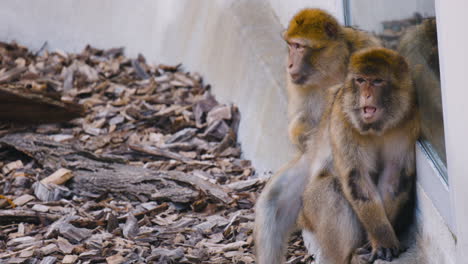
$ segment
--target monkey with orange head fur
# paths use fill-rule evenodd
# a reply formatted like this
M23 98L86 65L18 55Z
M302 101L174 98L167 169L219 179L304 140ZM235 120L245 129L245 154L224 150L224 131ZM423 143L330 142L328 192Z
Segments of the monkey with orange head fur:
M302 227L313 232L322 250L326 263L339 264L371 263L377 259L390 261L401 253L401 246L396 234L395 226L403 221L402 210L410 202L415 173L415 142L420 134L415 92L406 60L396 52L382 48L373 48L357 52L351 57L347 78L337 94L320 125L319 132L310 140L321 147L309 151L311 161L310 180L303 195L303 206L299 221ZM368 245L361 248L364 243Z
M333 16L320 9L304 9L294 16L283 36L288 45L287 76L288 108L288 113L290 121L289 128L289 136L291 141L304 153L307 139L320 121L325 107L331 100L330 88L342 82L346 76L349 57L352 53L363 48L381 45L378 40L364 32L350 28L342 27Z
M309 177L309 158L306 154L306 148L315 149L321 147L308 139L317 133L325 111L333 101L337 85L342 83L346 76L349 57L355 52L363 48L380 45L379 41L364 32L341 26L334 17L321 9L304 9L294 16L283 36L288 45L287 80L289 127L289 134L291 141L300 149L300 155L273 176L263 191L256 204L255 231L255 238L257 257L257 263L281 263L285 242L289 233L296 227L296 219L302 207L302 193Z
M349 264L372 263L377 259L390 261L400 255L402 247L397 236L396 227L407 220L402 213L412 198L411 192L415 177L415 142L419 135L419 117L416 104L415 92L406 60L396 52L382 48L371 48L357 52L351 57L345 82L334 90L336 94L325 110L319 125L308 141L312 146L294 166L275 179L265 195L261 197L261 213L270 213L262 215L264 221L260 225L256 218L256 235L257 263L282 263L286 239L297 223L300 228L312 231L322 251L323 263L332 264ZM301 179L303 174L308 175L306 180Z

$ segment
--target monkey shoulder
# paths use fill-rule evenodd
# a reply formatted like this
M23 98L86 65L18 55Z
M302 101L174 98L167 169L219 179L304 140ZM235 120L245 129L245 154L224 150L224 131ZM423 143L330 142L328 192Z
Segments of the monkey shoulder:
M370 47L377 47L382 46L382 44L380 40L374 36L364 31L351 27L344 27L343 32L345 40L348 45L349 49L353 52L358 51L358 50Z

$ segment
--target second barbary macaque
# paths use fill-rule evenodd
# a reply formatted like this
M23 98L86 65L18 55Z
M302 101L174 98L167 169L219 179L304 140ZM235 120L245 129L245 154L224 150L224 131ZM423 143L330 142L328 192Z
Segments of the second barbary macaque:
M322 147L311 153L312 165L309 183L305 190L303 198L303 210L300 216L301 225L314 233L328 263L371 263L378 258L389 261L398 256L402 249L394 227L401 219L402 208L410 201L412 187L415 177L415 142L420 134L415 92L406 60L396 52L380 47L359 52L352 56L349 66L349 72L344 84L339 90L329 113L329 118L324 118L321 127L322 133L318 134L316 140L321 141Z
M395 225L400 219L402 209L411 199L411 192L415 174L414 153L414 144L419 135L419 126L415 94L406 60L396 52L382 48L371 48L357 52L351 57L345 82L333 88L333 101L328 106L315 133L310 138L308 143L313 145L299 161L295 169L289 171L291 183L286 191L296 195L289 202L278 200L282 190L278 188L269 188L269 199L265 199L261 205L270 207L269 214L261 228L263 232L276 231L270 235L268 252L275 255L275 259L270 258L271 263L281 263L284 246L288 234L297 227L312 231L323 253L326 263L335 264L344 264L371 263L377 259L392 260L400 255L402 248L395 230ZM298 214L284 212L291 212L289 206L300 206L302 211ZM305 173L309 176L301 182L301 177L294 178L294 173ZM278 224L277 213L290 225ZM258 263L265 263L265 256L260 256Z

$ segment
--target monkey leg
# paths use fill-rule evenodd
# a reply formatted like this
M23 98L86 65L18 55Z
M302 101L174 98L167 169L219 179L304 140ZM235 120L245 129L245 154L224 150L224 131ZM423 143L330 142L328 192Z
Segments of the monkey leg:
M330 264L350 264L354 251L365 242L365 233L352 207L343 194L341 185L337 178L330 175L326 175L322 174L320 177L309 182L304 193L303 201L304 203L299 222L302 227L310 231L314 234L323 255L323 263Z
M370 243L370 247L363 247L355 253L363 260L372 263L374 260L379 259L390 261L401 253L401 249L400 244L393 227L386 213L384 205L377 186L373 182L369 173L357 170L358 169L352 169L341 178L344 193L347 199L351 204L365 229Z
M283 262L287 239L296 226L298 215L302 207L302 195L309 176L309 164L307 156L304 155L294 160L284 169L274 175L261 194L256 205L255 228L255 240L257 260L257 264L279 264Z

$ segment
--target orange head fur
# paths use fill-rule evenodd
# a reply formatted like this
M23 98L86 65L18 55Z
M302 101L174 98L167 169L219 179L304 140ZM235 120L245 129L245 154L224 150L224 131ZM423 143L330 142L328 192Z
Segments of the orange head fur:
M351 57L349 65L349 73L358 73L372 76L377 74L382 75L382 74L398 79L402 78L401 74L408 74L408 65L405 59L400 55L396 52L388 49L382 48L368 48L355 53ZM390 76L393 74L395 76Z
M397 126L414 109L415 103L415 96L408 65L404 57L394 51L383 48L369 48L356 52L351 56L348 69L348 75L343 89L342 106L344 111L355 128L362 134L373 133L380 134L384 133L387 129ZM375 117L370 121L365 121L366 108L374 108ZM368 84L360 85L358 79L364 79ZM380 84L370 84L373 80L380 79Z
M341 33L341 27L338 22L333 16L326 12L320 9L316 9L308 8L309 9L304 9L299 12L292 18L290 22L287 30L284 34L285 39L298 38L305 38L311 40L332 40L337 38Z

